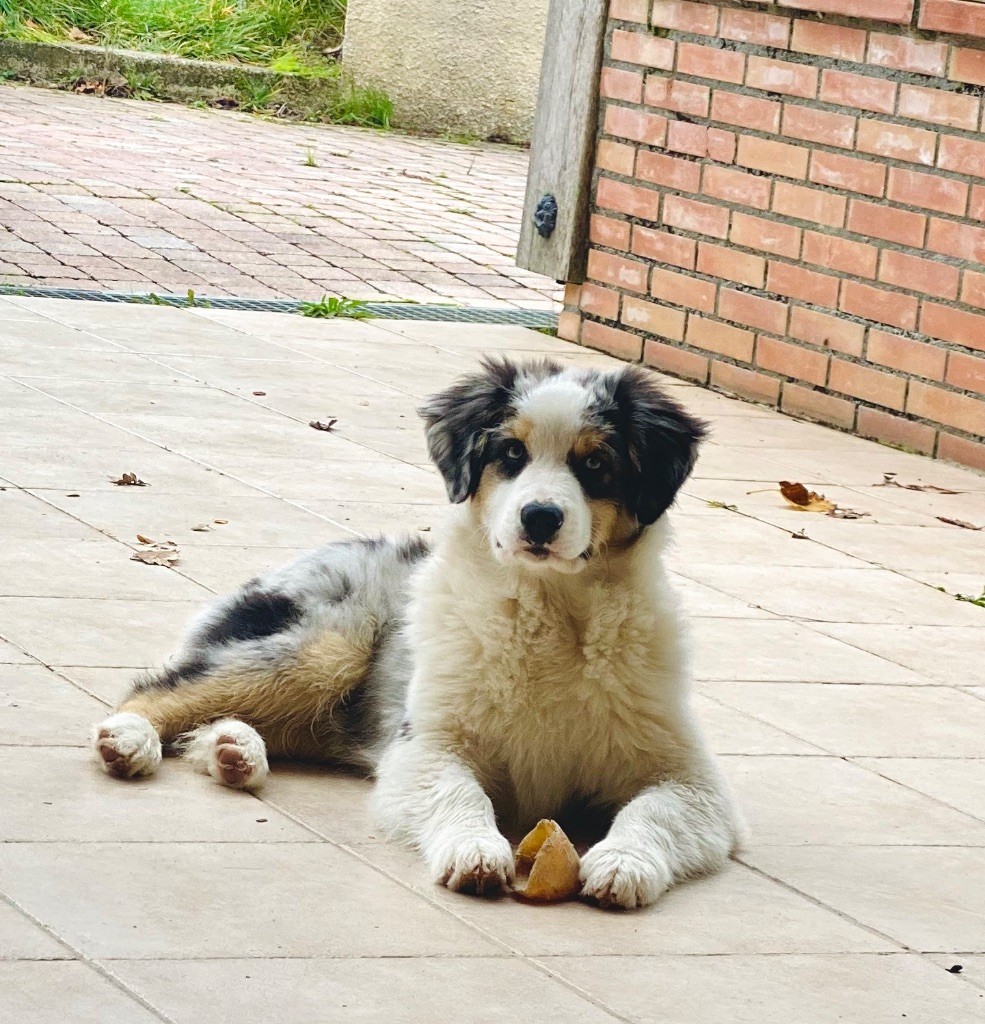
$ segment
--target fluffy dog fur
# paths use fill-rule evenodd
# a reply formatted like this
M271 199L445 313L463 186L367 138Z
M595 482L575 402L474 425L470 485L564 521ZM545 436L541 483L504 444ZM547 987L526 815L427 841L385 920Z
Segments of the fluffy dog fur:
M121 779L154 772L164 743L175 743L220 783L245 789L261 784L267 773L267 754L356 766L376 774L375 811L390 834L418 847L437 881L457 890L486 893L509 887L514 875L513 852L500 827L521 829L578 804L610 816L609 833L582 858L583 894L609 906L638 907L651 903L676 880L719 869L735 846L738 829L729 794L690 709L684 627L660 558L669 532L664 514L693 466L704 427L658 389L647 371L631 366L611 373L491 360L479 372L430 400L423 409L429 449L456 507L432 553L419 541L357 541L328 545L214 603L195 621L170 668L138 682L118 711L94 730L99 764Z

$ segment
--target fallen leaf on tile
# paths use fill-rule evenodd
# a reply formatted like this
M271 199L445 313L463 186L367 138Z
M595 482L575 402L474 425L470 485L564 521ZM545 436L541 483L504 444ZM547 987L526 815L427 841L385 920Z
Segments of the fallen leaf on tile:
M806 534L805 530L801 529L801 530L790 534L791 539L810 539Z
M535 902L554 902L567 899L577 894L579 887L579 857L570 841L555 821L543 819L520 843L516 851L516 865L519 883L514 890L514 896L521 900Z
M729 504L718 501L708 501L707 506L711 508L723 509L730 511L738 511L737 506L733 504Z
M159 565L170 567L178 564L180 558L176 543L172 541L155 542L138 534L139 542L148 546L130 555L132 560L138 561L146 564Z
M259 397L266 396L267 393L264 391L253 391L252 394Z
M779 486L782 495L791 507L798 510L826 514L831 513L837 508L835 504L816 492L810 491L801 483L794 483L787 481L780 481Z
M111 482L118 486L148 486L148 483L142 480L134 473L124 473L118 478L109 478Z
M151 539L141 534L137 534L136 537L137 541L142 544L151 544L156 543Z
M207 523L203 523L196 525L191 528L192 532L209 532L211 529L211 525Z
M897 473L883 473L884 478L882 483L878 483L872 486L879 487L894 487L911 491L926 492L932 492L949 495L954 495L964 493L956 490L944 488L931 484L902 484L895 480Z
M977 531L983 530L981 526L977 526L969 522L958 519L948 518L950 517L937 516L936 518L943 523L966 529Z
M226 525L229 521L225 519L214 519L212 523L219 525Z
M309 426L316 430L323 431L331 431L337 422L337 418L331 418L326 421L310 421Z
M827 513L829 516L837 519L854 520L869 516L869 513L846 508L841 508L837 506Z

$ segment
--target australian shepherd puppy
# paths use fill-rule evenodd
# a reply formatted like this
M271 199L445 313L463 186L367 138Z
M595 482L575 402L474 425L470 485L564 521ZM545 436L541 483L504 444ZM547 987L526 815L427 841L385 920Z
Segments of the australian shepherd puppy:
M705 427L660 390L648 372L632 365L611 372L489 360L481 371L430 399L422 409L429 451L456 506L432 551L422 541L358 540L327 545L215 602L195 620L169 668L137 682L118 710L95 729L94 748L102 769L119 779L152 774L161 762L162 743L173 744L225 786L253 789L265 781L269 755L357 766L376 775L375 812L390 834L418 847L436 881L456 890L487 894L509 887L514 875L513 849L499 828L520 830L578 804L608 814L612 827L582 860L583 895L605 904L629 908L649 905L675 881L722 868L737 842L737 821L729 794L689 707L687 645L677 601L660 560L667 538L666 512L692 468Z

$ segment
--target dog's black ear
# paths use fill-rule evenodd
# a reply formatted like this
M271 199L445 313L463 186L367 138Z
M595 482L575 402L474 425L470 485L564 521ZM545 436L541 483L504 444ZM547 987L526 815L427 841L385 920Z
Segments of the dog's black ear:
M477 490L485 460L485 450L489 432L500 424L508 412L518 374L518 368L508 360L488 359L483 361L481 372L468 376L446 390L430 397L418 411L426 423L426 440L430 457L443 476L450 500L454 503L460 503L473 496Z
M627 506L642 526L651 525L667 510L692 470L698 454L698 446L707 433L707 424L688 413L680 404L666 395L649 372L641 367L631 366L617 374L612 391L614 408L612 417L626 444L630 468Z

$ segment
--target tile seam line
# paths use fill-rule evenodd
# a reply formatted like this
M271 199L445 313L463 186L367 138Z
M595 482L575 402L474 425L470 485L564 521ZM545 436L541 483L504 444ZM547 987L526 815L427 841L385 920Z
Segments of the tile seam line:
M102 967L95 958L89 957L19 904L5 892L0 891L0 899L22 918L26 918L46 935L60 946L71 952L74 956L56 962L68 962L81 963L85 968L101 978L131 1000L141 1006L164 1024L178 1024L175 1020L160 1010L111 972Z

